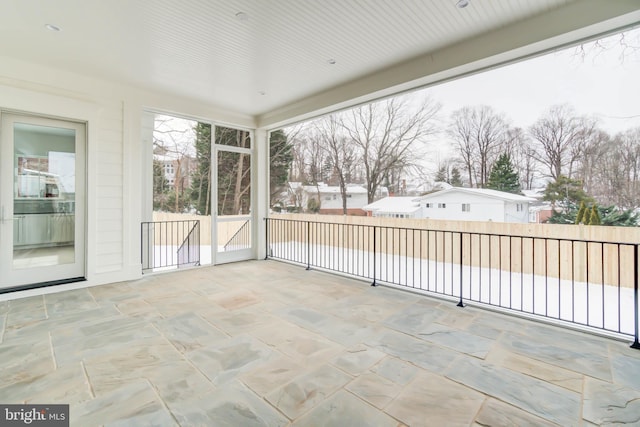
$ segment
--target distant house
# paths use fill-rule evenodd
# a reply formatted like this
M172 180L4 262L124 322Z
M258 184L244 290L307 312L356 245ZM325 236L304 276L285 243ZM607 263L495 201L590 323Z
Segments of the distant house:
M537 189L525 190L522 191L523 195L535 199L530 205L529 210L529 222L534 223L545 223L553 215L553 208L551 203L543 200L544 196L545 188L535 188Z
M485 221L525 223L529 223L529 206L535 199L519 195L494 190L456 187L452 187L443 190L428 194L418 198L423 218L474 221Z
M529 222L534 223L546 223L553 214L553 209L549 203L542 203L538 202L529 207Z
M344 214L343 207L343 202L340 187L336 186L330 186L320 182L318 185L310 185L302 186L300 202L303 209L308 209L310 200L314 199L316 203L320 206L318 213L332 215L340 215ZM363 216L367 214L361 209L368 203L367 191L364 187L357 185L347 185L347 189L346 193L347 199L347 215L352 215Z
M386 197L382 199L367 205L362 208L367 214L367 216L394 218L421 218L422 210L419 203L419 198L413 197Z
M182 191L190 187L192 183L191 181L193 173L197 170L197 163L195 158L187 155L179 156L172 154L154 154L154 162L157 162L161 166L164 177L170 187L174 187L177 183L179 189Z

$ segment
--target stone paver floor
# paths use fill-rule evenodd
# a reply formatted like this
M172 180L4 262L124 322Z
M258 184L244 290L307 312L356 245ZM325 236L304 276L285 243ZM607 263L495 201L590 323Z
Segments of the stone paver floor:
M371 287L366 283L274 261L253 261L146 276L141 280L0 302L0 403L69 403L72 426L112 425L253 426L411 426L640 425L640 351L630 349L626 343L478 309L384 287Z

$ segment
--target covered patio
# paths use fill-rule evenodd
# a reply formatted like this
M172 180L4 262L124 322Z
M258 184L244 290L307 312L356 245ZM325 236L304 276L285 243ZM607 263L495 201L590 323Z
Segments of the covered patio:
M424 425L573 425L636 424L640 417L640 353L621 342L467 306L459 309L454 303L397 290L270 260L243 262L147 276L142 279L0 302L0 403L69 402L71 425L233 425L369 425L373 426Z
M131 2L10 0L3 3L0 25L5 43L0 44L0 172L0 404L69 404L72 426L115 425L247 426L314 425L418 426L423 425L591 425L640 423L640 353L625 342L473 307L460 308L448 299L437 299L271 260L265 262L269 213L269 132L312 118L454 79L636 26L640 21L638 0L341 1L247 1L191 0L184 2L142 0ZM250 135L250 146L221 148L250 157L249 247L236 258L212 258L211 266L143 276L140 224L153 220L153 114L167 114L207 124L215 137L215 127L231 127ZM74 213L74 235L44 244L68 243L74 254L27 268L21 261L21 225L27 213L18 210L19 159L43 166L37 171L51 175L52 152L74 164L74 200L59 215ZM41 153L15 141L16 130L26 127L36 136L73 132L67 148L49 148ZM218 195L213 184L207 194L215 230ZM211 169L220 146L212 137ZM56 227L47 216L47 240Z

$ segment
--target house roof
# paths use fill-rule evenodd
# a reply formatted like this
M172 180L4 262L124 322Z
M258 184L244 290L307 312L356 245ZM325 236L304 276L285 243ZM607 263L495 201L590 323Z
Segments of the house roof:
M340 186L329 186L325 184L317 186L303 186L305 191L311 193L317 193L318 191L322 194L341 194ZM367 190L363 187L358 185L347 185L347 194L367 194Z
M503 200L505 201L526 203L535 201L535 199L511 193L504 192L488 189L467 188L459 187L453 187L425 195L419 198L421 200L428 200L446 194L456 193L469 194Z
M526 190L522 190L522 194L527 197L536 198L534 199L541 200L544 196L545 188L533 188L535 189Z
M419 202L419 198L413 197L386 197L363 207L362 209L366 211L377 212L402 213L411 213L420 209Z
M106 97L114 96L107 83L131 88L180 100L179 105L198 104L195 110L221 113L257 127L272 127L284 121L297 120L440 81L633 24L640 19L636 0L472 0L466 8L456 8L456 1L388 0L349 1L251 0L120 1L92 0L5 0L0 18L3 39L12 41L0 44L0 57L4 73L11 69L16 79L35 65L57 85L102 87ZM47 24L58 27L61 31L49 31Z

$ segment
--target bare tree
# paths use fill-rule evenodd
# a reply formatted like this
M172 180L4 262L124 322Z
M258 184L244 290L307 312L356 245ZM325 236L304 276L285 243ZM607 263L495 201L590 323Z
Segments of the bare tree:
M628 209L638 207L640 203L640 128L635 128L619 134L604 146L598 169L598 191L596 196L599 202L605 204L614 204Z
M477 106L473 107L463 107L452 114L448 135L456 142L461 159L466 168L470 185L480 187L484 187L487 183L490 172L500 147L505 141L508 125L503 115L498 113L488 106Z
M308 122L292 130L288 130L287 135L293 147L292 154L293 154L292 179L299 182L304 185L315 185L317 194L317 204L316 208L320 208L321 200L319 196L319 185L323 180L323 167L327 162L327 153L322 144L322 141L315 129L313 122ZM304 208L308 208L302 205L302 189L298 189L293 195L297 207Z
M581 153L577 166L576 177L583 183L585 192L591 195L597 199L608 192L601 183L602 167L603 161L607 150L611 148L610 137L605 131L597 130L581 134L579 144Z
M540 118L530 127L529 132L535 143L535 157L548 171L548 176L556 180L562 175L572 178L575 171L575 167L583 151L583 143L592 137L592 133L596 131L596 124L595 120L584 117L577 116L573 109L567 105L557 105L551 107L544 116Z
M623 167L623 171L625 179L620 205L626 206L627 208L638 207L640 204L640 127L636 127L618 135L614 138L619 142Z
M518 171L522 188L525 189L531 189L537 176L538 165L535 159L535 154L529 137L522 128L516 127L508 129L505 135L505 140L502 146L501 151L508 154L513 164Z
M345 130L351 143L360 150L361 162L366 180L368 199L369 203L374 201L379 188L388 180L396 179L399 173L419 166L420 150L427 142L428 138L437 132L437 115L441 107L430 98L426 97L415 107L411 104L412 98L406 96L393 98L359 107L343 114L342 118Z
M448 135L455 141L461 161L466 170L469 187L474 187L474 180L477 185L476 175L476 171L477 147L474 141L472 122L466 118L470 115L470 111L466 107L453 113L450 127L448 129Z
M173 171L173 207L170 209L174 212L181 212L187 202L186 191L189 186L189 176L195 155L195 136L192 124L182 119L166 116L156 116L154 125L153 140L153 147L154 157L158 158L162 158L165 163L170 161Z
M289 173L289 181L300 182L304 182L306 179L306 160L305 156L306 152L306 147L304 147L306 140L303 134L305 127L301 125L297 125L283 129L287 139L292 145L292 161Z
M345 125L341 120L339 116L334 114L322 118L314 122L316 134L320 142L320 146L325 150L327 163L331 166L331 178L335 179L340 190L342 201L343 214L347 215L347 185L350 179L351 169L355 162L358 156L357 151L353 149L345 135Z

